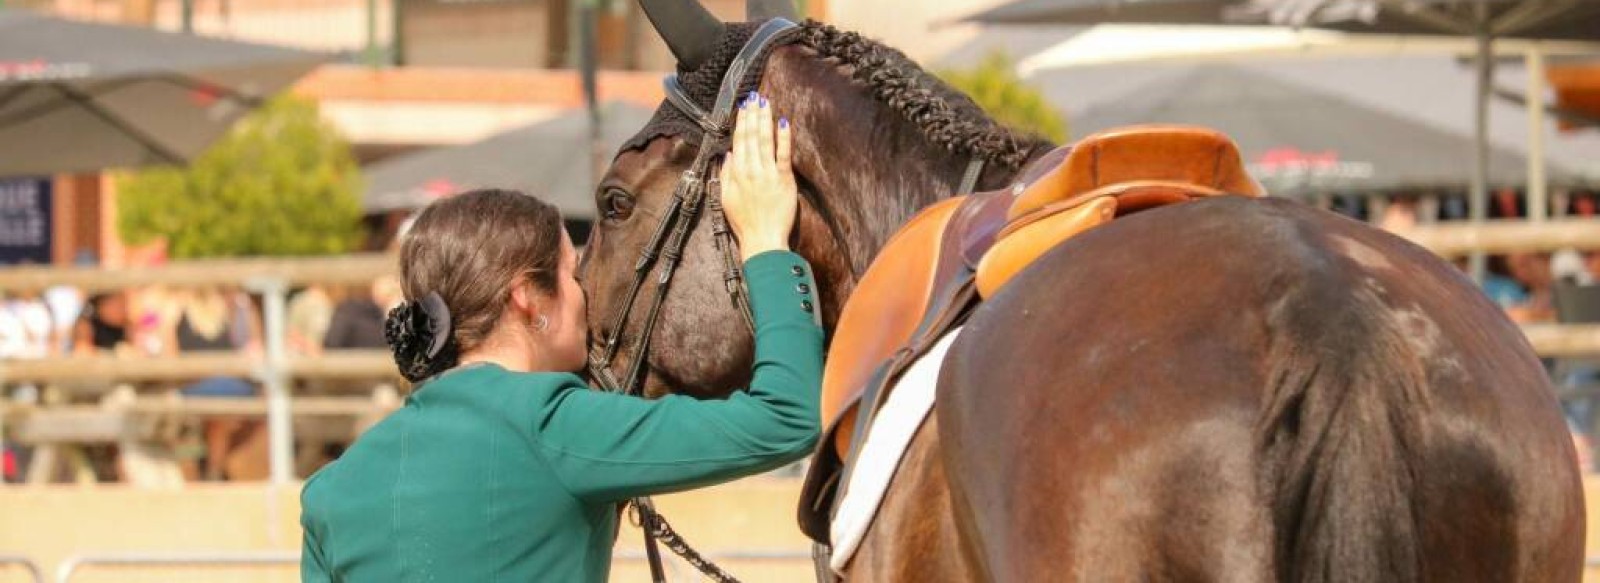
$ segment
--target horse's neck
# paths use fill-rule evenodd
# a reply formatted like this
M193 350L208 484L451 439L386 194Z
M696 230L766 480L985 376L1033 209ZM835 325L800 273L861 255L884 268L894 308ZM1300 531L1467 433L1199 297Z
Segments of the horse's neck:
M906 222L923 209L957 194L971 160L954 157L930 144L920 144L916 147L881 148L867 145L819 145L819 151L856 152L872 152L866 156L848 157L842 156L820 162L832 168L811 179L819 203L826 206L835 222L832 235L842 238L841 245L848 248L849 271L857 278L863 275L871 261ZM986 163L982 180L976 190L994 189L1010 183L1017 171Z
M827 128L809 134L797 144L797 161L818 201L833 224L830 235L843 239L837 243L847 249L848 269L856 278L862 275L872 260L895 233L920 210L956 194L970 160L953 155L916 134L895 134L880 127L851 131L840 129L861 126L849 122L863 118L858 112L839 122L816 120L810 122ZM981 186L998 187L1009 182L1015 171L988 164ZM874 101L866 105L838 105L844 110L880 108ZM897 113L881 111L869 115L898 122Z

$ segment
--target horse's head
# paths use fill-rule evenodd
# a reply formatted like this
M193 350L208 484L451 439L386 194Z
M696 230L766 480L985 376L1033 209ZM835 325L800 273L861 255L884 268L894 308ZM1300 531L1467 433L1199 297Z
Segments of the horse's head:
M1043 144L1010 133L986 118L969 100L944 86L896 51L850 33L808 22L760 55L738 82L741 90L757 89L795 126L795 167L803 197L792 247L814 265L819 285L824 326L830 331L855 280L887 238L917 209L953 193L968 160L977 155L993 162L982 184L999 187ZM660 250L658 235L679 184L695 159L705 132L669 102L663 102L652 121L622 148L594 194L601 218L591 233L581 272L589 300L591 338L599 355L608 339L617 338L615 355L604 367L615 380L627 383L652 311L656 318L642 372L644 393L653 396L677 391L699 397L718 397L748 382L752 337L724 283L724 262L705 211L693 225L658 310L653 305L664 267L658 260L643 277L635 270L646 249ZM690 99L708 111L731 63L762 20L785 15L788 0L750 0L751 23L721 23L694 0L640 0L646 12L677 58L680 84Z

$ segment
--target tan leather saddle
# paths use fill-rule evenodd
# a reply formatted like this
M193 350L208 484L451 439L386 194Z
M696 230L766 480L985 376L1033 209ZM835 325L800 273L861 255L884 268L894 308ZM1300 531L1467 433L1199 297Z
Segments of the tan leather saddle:
M858 420L863 411L874 412L895 378L942 335L963 320L982 299L990 297L1045 252L1073 236L1122 216L1161 206L1221 195L1263 196L1262 188L1247 175L1236 145L1220 131L1188 126L1153 125L1122 128L1094 134L1074 145L1058 148L1031 164L1014 187L945 200L921 211L884 246L842 310L830 349L823 380L822 407L824 434L805 485L800 512L801 529L818 542L827 542L829 516L845 461L851 458L857 431L867 425Z

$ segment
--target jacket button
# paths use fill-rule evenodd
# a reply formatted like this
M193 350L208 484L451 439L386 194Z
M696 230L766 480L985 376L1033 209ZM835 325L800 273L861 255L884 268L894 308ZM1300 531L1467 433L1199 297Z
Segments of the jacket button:
M796 285L796 291L801 294L809 294L811 290L809 285L806 283L801 283Z
M805 275L805 271L802 267L798 265L791 266L791 272L794 276L798 277L802 277Z
M814 309L813 303L809 300L802 300L801 306L804 311L808 313L813 313Z

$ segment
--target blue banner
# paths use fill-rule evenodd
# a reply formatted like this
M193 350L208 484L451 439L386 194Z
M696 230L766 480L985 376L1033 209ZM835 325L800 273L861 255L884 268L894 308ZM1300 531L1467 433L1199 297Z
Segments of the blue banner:
M52 180L46 178L24 178L20 179L0 179L0 264L13 264L26 263L49 264L52 258L53 220Z

